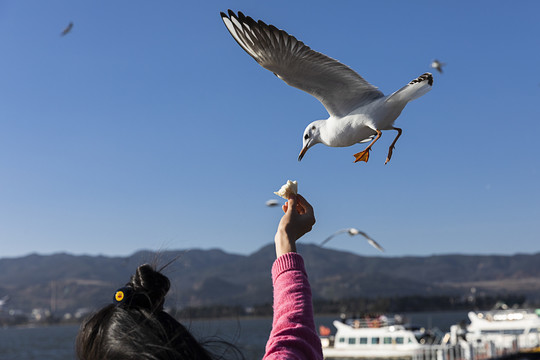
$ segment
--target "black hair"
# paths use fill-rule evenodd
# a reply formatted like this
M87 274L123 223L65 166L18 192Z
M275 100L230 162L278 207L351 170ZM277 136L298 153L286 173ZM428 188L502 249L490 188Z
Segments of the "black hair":
M120 360L127 359L162 360L176 359L211 360L215 357L198 342L192 334L179 322L163 310L164 299L170 287L170 281L166 276L149 265L145 264L138 267L134 275L122 290L127 296L117 297L113 304L107 305L87 319L82 324L76 339L76 350L77 358L81 360ZM228 344L236 354L242 357L238 350L232 345Z

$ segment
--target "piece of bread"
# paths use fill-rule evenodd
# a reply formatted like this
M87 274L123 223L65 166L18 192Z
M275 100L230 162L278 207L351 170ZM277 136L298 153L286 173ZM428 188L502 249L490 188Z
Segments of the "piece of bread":
M297 181L294 181L288 180L287 183L282 186L278 191L273 193L287 200L293 195L297 195Z

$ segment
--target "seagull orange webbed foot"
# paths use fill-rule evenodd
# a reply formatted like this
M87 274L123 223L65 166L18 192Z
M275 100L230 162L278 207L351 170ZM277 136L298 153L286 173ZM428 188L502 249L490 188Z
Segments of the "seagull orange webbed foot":
M354 162L363 161L367 162L369 158L369 152L374 143L381 137L382 133L379 129L373 129L375 130L377 134L370 144L367 146L365 150L354 155L356 159Z
M368 148L367 149L361 152L354 154L355 158L355 159L354 163L361 161L363 161L367 163L369 158L369 151L372 149Z

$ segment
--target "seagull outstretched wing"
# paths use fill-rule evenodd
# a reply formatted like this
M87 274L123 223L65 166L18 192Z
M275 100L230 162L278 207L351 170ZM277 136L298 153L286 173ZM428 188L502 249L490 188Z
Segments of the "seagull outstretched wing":
M378 250L382 252L384 252L384 251L383 247L374 240L372 239L366 234L362 232L360 232L367 240L369 244Z
M346 232L348 232L349 229L343 229L341 230L340 230L331 235L322 242L321 242L320 246L322 247L323 246L330 240L337 235Z
M344 116L360 106L385 95L375 87L370 84L357 73L347 66L321 53L315 51L284 31L260 21L256 21L240 12L236 14L229 9L228 14L221 12L222 19L231 34L241 47L263 67L271 71L289 85L305 91L319 100L325 107L331 116Z
M383 247L370 237L364 232L354 228L348 228L346 229L338 230L338 231L331 235L323 241L320 245L321 247L334 237L339 234L347 232L351 236L357 235L361 235L366 238L369 244L378 250L382 252L384 252L384 251Z

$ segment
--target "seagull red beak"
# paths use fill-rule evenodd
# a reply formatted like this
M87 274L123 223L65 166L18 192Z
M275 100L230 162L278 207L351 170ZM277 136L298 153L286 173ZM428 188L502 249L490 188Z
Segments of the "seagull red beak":
M308 149L308 148L307 144L305 147L303 147L299 155L298 160L299 161L301 161Z

